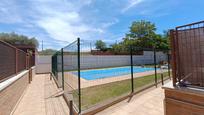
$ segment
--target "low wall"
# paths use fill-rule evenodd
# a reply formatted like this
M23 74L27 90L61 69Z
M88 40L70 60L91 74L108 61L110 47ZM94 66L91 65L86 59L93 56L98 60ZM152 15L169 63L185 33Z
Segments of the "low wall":
M45 56L39 55L37 56L36 57L36 72L37 74L42 73L47 73L51 72L51 55Z
M81 60L81 69L94 68L112 67L113 66L130 66L130 55L81 55L80 62ZM142 55L133 55L133 65L149 64L153 64L154 62L154 53L151 51L144 51L144 54ZM77 64L77 55L65 55L64 58L64 69L67 70L77 69L78 65ZM158 64L161 61L167 61L167 55L162 52L156 52L156 60ZM60 68L59 66L58 68ZM59 61L60 63L60 60ZM60 64L59 65L60 67Z
M0 115L10 115L10 114L13 110L18 102L18 101L22 95L27 86L28 86L29 82L29 72L30 71L26 70L22 72L15 76L14 76L11 78L5 81L0 83Z
M115 66L129 66L130 64L130 55L81 55L80 62L81 60L81 69L94 68L99 68ZM46 56L38 55L40 56L36 56L36 73L46 73L51 72L51 55ZM144 51L144 54L142 55L133 55L133 63L134 65L145 64L153 64L154 62L154 53L151 51ZM77 69L78 65L77 64L77 55L64 55L64 69L66 70ZM167 61L167 55L162 52L156 52L157 63L159 63L161 61ZM58 69L61 70L61 58L59 55L58 60Z

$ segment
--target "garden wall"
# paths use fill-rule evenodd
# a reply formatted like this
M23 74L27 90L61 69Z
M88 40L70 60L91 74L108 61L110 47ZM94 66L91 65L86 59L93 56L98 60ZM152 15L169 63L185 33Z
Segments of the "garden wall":
M81 69L88 68L101 68L105 67L120 66L130 66L130 55L81 55ZM144 55L134 55L133 58L133 65L151 64L155 63L154 62L154 53L151 51L144 51ZM77 55L65 55L64 58L64 70L66 70L75 69L77 65ZM167 62L167 55L162 52L158 52L156 53L157 63L158 63L163 60L166 60ZM71 65L73 66L70 66Z
M44 55L40 55L36 56L36 72L37 74L42 73L47 73L51 72L51 55L43 56Z
M130 66L130 55L81 55L81 68L99 68L117 66ZM38 55L40 56L36 56L36 73L46 73L51 72L51 57L50 55L46 56ZM154 63L154 59L153 57L154 55L152 51L144 51L144 55L133 55L134 65L147 64L152 64ZM72 69L70 67L74 68L73 69L77 67L77 55L65 55L64 58L64 70ZM157 59L157 63L158 63L163 60L166 60L167 62L167 55L162 52L158 52L156 53ZM62 64L58 64L59 66ZM60 59L62 58L57 58ZM62 61L57 61L60 62ZM71 65L73 66L68 66Z

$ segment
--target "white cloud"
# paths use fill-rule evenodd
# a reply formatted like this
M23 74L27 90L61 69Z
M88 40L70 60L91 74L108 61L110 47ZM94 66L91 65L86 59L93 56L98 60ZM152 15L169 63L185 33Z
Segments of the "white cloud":
M88 7L92 4L93 0L63 0L59 1L53 0L23 0L19 2L15 0L4 0L0 2L0 23L13 25L12 26L9 31L14 31L20 34L26 35L30 37L35 37L40 41L38 42L44 41L45 48L53 48L58 49L64 46L73 41L78 37L81 37L82 39L93 40L98 39L100 35L104 34L106 31L106 29L117 21L116 19L112 21L108 22L104 22L102 21L98 23L86 22L85 23L84 19L89 19L92 17L88 17L83 13L84 7Z
M66 17L65 19L57 17L54 18L44 18L40 20L39 19L38 25L44 29L50 36L50 37L54 38L58 40L66 40L70 42L76 39L76 38L85 34L90 34L90 32L99 32L99 33L103 32L103 30L99 28L93 29L90 27L82 23L74 24L70 22L74 22L72 20L70 21L66 21Z
M178 4L180 2L177 0L128 0L127 5L120 11L123 13L130 13L134 11L134 15L136 12L136 14L141 16L145 16L149 18L154 18L163 16L168 15L170 14L172 10L174 10ZM132 10L133 9L135 10Z
M125 31L118 32L120 28L116 32L112 30L109 30L110 27L119 22L119 21L116 17L120 15L121 11L123 13L131 14L131 9L134 8L134 12L138 12L136 14L150 17L151 15L155 16L166 15L167 7L168 2L159 0L131 0L113 1L109 1L111 2L110 6L104 6L100 9L97 5L92 7L93 0L59 0L61 1L55 0L22 0L20 3L15 0L4 0L0 2L0 23L15 24L20 22L19 26L16 30L23 34L26 33L26 35L32 35L36 37L40 40L45 39L49 41L54 43L58 40L71 42L77 38L77 37L81 37L83 39L95 40L96 39L115 40L122 37L124 35ZM118 9L119 10L115 10L109 14L109 11L103 10L104 8ZM157 8L156 6L151 4L157 4ZM123 19L119 20L123 22ZM166 12L161 12L164 10ZM35 31L35 33L31 32Z
M85 38L89 37L92 34L103 33L103 28L98 27L94 27L94 25L87 24L83 22L83 17L82 17L79 12L83 9L80 9L85 5L90 5L92 1L93 0L89 0L83 1L85 0L80 0L75 2L65 1L61 2L53 0L49 1L50 0L45 1L35 0L31 0L32 8L33 11L32 14L35 20L34 23L36 23L38 27L42 28L44 31L48 33L50 37L55 39L58 40L65 40L70 42L74 40L78 37L83 36L81 37Z
M126 6L122 9L122 13L126 12L127 11L131 8L136 6L145 1L143 0L128 0L128 5Z
M119 20L115 18L114 20L109 22L103 23L102 22L102 27L105 28L107 28L119 22Z

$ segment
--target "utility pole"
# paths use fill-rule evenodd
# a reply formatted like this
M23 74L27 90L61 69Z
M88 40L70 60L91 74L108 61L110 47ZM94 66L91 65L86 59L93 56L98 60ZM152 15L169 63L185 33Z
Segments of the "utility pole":
M42 41L42 52L43 50L43 39Z
M92 44L90 42L90 49L92 52Z

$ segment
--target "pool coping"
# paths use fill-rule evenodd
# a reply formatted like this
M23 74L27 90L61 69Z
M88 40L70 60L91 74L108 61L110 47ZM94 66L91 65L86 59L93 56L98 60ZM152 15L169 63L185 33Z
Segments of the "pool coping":
M112 76L111 78L111 76L107 78L104 78L92 80L87 80L83 78L80 78L81 82L81 88L85 88L93 86L101 85L113 82L127 80L127 79L131 79L131 74L126 74L128 75ZM72 86L73 89L77 89L78 85L77 86L78 82L78 76L74 74L71 72L64 72L65 82L69 81L68 82L68 84ZM141 72L135 73L133 74L134 78L145 77L143 76L153 75L155 71L153 70L151 71ZM167 70L157 70L157 73L163 73L169 71Z

